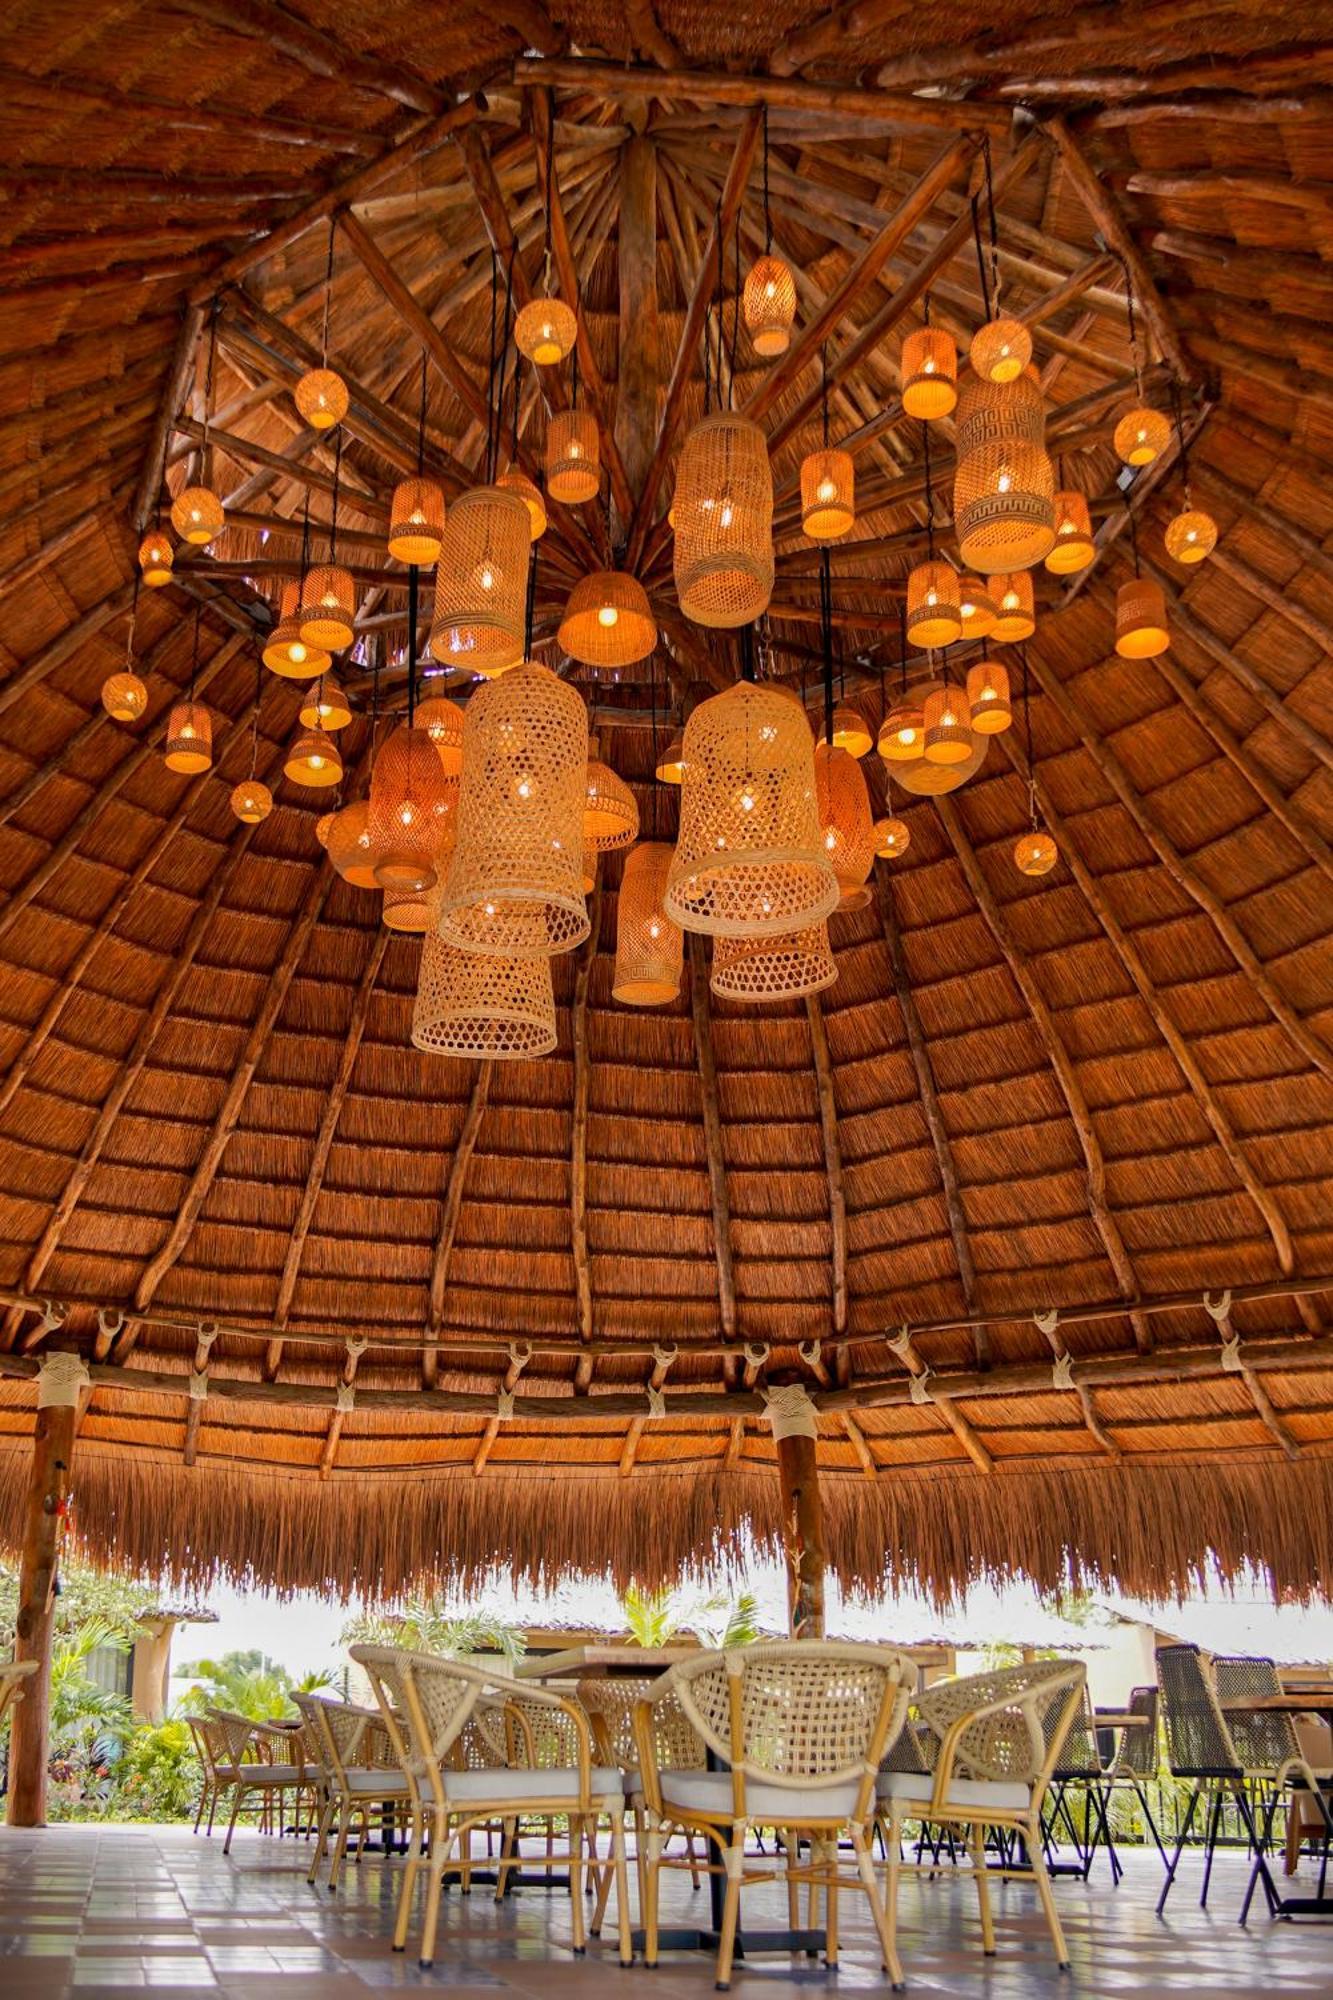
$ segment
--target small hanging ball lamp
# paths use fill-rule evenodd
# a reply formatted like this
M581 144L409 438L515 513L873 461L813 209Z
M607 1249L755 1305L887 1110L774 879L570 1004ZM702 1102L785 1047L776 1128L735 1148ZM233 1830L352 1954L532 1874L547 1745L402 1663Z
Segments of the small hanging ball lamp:
M1014 848L1014 860L1020 872L1026 876L1035 877L1046 875L1053 868L1058 857L1057 844L1045 830L1034 828L1019 837Z
M848 752L820 743L815 750L815 772L823 847L837 875L839 894L838 909L845 912L864 908L871 896L866 884L875 856L874 826L865 779L856 760Z
M431 930L434 920L434 909L431 897L426 892L404 889L385 889L383 893L382 918L387 929L406 934L426 934Z
M300 721L307 729L322 729L332 734L348 725L353 717L350 705L345 694L334 680L322 676L304 695L298 712Z
M435 745L446 778L456 779L462 772L465 717L463 709L445 697L432 697L417 703L414 718L416 726L425 730Z
M979 378L997 384L1009 383L1017 379L1032 358L1032 341L1027 327L1017 319L1002 315L981 326L972 338L969 354L972 369Z
M924 740L924 720L921 704L901 699L892 706L881 724L877 745L880 756L885 762L903 764L916 762L923 756Z
M992 633L998 618L998 608L992 584L973 575L961 578L959 587L961 624L963 641L980 641Z
M498 955L467 952L437 934L427 936L423 946L411 1032L412 1044L425 1052L486 1060L519 1060L539 1058L556 1048L557 1028L550 960L544 954L509 958Z
M313 568L307 573L302 591L299 618L299 638L303 644L331 654L352 645L354 637L355 593L353 580L348 570L335 564Z
M635 577L623 572L602 569L580 579L571 593L557 633L560 645L575 659L593 668L612 669L626 667L651 655L657 641L657 627L646 592Z
M257 824L267 818L273 807L273 796L267 785L256 779L252 778L235 785L230 796L230 804L232 812L240 823L251 825Z
M684 781L684 755L683 734L677 731L662 752L655 767L655 776L660 782L678 786Z
M960 394L956 438L956 466L953 495L953 520L964 568L987 575L1024 569L1044 559L1054 540L1054 471L1045 448L1045 405L1033 370L1027 369L1010 382L996 383L975 374L968 377Z
M666 842L648 842L634 847L627 857L617 902L616 946L612 990L614 1000L630 1006L664 1005L679 995L683 968L684 932L665 914L664 897L674 849Z
M173 503L171 511L172 524L180 538L193 546L206 546L222 531L224 524L224 510L218 495L205 485L184 488Z
M122 670L109 675L101 686L101 700L105 711L112 720L127 724L137 722L145 712L148 700L148 690L142 679L132 671Z
M1007 670L999 662L987 659L972 666L968 671L966 691L971 717L971 729L983 735L999 734L1008 729L1012 721L1009 680Z
M876 843L875 853L879 858L896 859L907 851L911 838L910 829L905 821L895 815L888 815L876 821L873 829Z
M422 567L435 563L440 555L446 517L444 494L436 482L422 477L410 477L399 482L393 491L387 547L389 555L407 565Z
M547 428L545 465L547 490L551 498L564 504L582 504L596 499L600 486L599 436L594 418L586 408L572 408L552 413Z
M1086 496L1076 490L1063 490L1055 494L1054 505L1055 540L1044 559L1045 570L1055 575L1068 575L1080 571L1093 561L1096 551Z
M848 703L839 703L833 708L832 725L832 742L834 747L845 751L858 760L866 755L874 745L874 740L861 712ZM821 721L818 740L821 744L826 741L825 727Z
M713 628L735 628L752 622L768 608L774 581L772 476L765 434L756 424L733 412L717 412L695 425L683 443L675 485L673 567L680 608L693 622Z
M445 528L436 580L430 649L441 665L464 668L491 680L513 667L522 659L531 537L527 510L517 494L492 486L468 490L452 507Z
M265 666L282 678L308 680L328 671L332 656L324 649L307 643L301 636L300 601L300 583L293 581L283 585L278 619L264 644L262 655Z
M906 629L909 642L922 650L943 647L958 641L963 631L959 578L947 562L933 560L916 565L909 574L907 584Z
M181 774L197 775L208 770L212 763L212 721L210 712L204 704L187 700L172 707L168 723L164 760L168 769Z
M540 489L520 468L512 467L500 475L496 483L501 489L514 494L522 500L528 511L532 543L538 541L544 533L548 524L545 502Z
M1129 659L1152 658L1167 650L1169 643L1165 598L1160 586L1151 578L1134 577L1122 584L1117 591L1116 611L1115 650L1119 656Z
M538 366L553 366L564 360L573 350L577 341L577 318L571 307L559 298L544 296L532 299L518 311L514 324L514 340L520 352Z
M343 807L331 816L329 833L325 844L331 863L343 879L353 886L370 889L378 886L375 870L376 855L369 837L369 800L364 798Z
M1114 449L1125 464L1140 467L1150 464L1166 449L1171 437L1171 425L1168 415L1140 404L1131 409L1118 421L1113 434Z
M710 989L720 998L750 1002L799 998L829 988L838 977L825 921L788 934L764 937L717 936L714 943Z
M928 763L949 766L965 762L972 754L970 707L965 691L946 682L926 696L924 711L924 754Z
M750 269L743 288L742 307L746 327L756 354L763 359L776 359L788 350L796 309L796 288L792 272L783 260L771 254L763 254Z
M908 334L903 343L901 358L901 394L904 413L913 419L934 420L950 414L957 403L957 354L953 338L941 327L927 326Z
M339 783L343 775L342 761L334 739L321 730L307 728L297 735L289 748L284 761L284 774L294 782L310 788L328 788Z
M138 561L143 582L147 587L158 588L171 582L173 570L173 549L169 538L158 529L154 529L145 536L138 549Z
M1212 517L1204 511L1189 507L1173 518L1166 528L1164 539L1167 553L1176 562L1186 565L1193 565L1203 561L1212 551L1218 539L1218 527Z
M349 396L346 384L337 372L325 366L307 371L298 381L294 391L294 401L299 412L307 424L319 431L332 429L346 416L349 406Z
M630 787L607 765L598 758L590 741L590 754L587 766L583 820L583 852L586 860L595 854L629 846L637 837L639 829L638 807Z
M376 881L385 888L427 891L434 887L438 876L437 862L453 787L445 777L437 749L424 726L401 724L389 734L375 758L370 784L367 838L374 855L373 868Z
M855 484L854 463L850 454L840 449L824 447L804 457L800 470L800 479L803 532L812 539L820 541L836 540L849 533L855 522Z
M1030 638L1036 629L1033 579L1025 569L995 576L991 585L998 612L989 636L992 643L1017 643Z

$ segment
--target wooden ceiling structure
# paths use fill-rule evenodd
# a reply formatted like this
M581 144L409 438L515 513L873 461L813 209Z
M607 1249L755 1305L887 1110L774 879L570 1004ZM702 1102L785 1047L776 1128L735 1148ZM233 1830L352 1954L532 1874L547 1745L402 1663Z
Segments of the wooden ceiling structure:
M961 3L936 46L902 2L490 0L400 18L308 0L92 0L68 23L22 0L8 9L0 358L0 1521L18 1541L42 1357L76 1349L91 1371L74 1423L78 1531L95 1550L200 1583L217 1570L376 1595L437 1572L582 1564L645 1580L785 1522L765 1393L800 1381L817 1408L829 1558L867 1588L892 1569L945 1592L988 1570L1115 1575L1135 1590L1181 1589L1210 1553L1306 1594L1333 1563L1333 340L1333 23L1326 5ZM1015 730L956 795L906 805L911 851L880 869L868 909L833 920L838 983L808 1004L751 1010L712 999L697 938L678 1005L641 1013L610 999L620 858L604 862L589 948L555 963L560 1046L542 1063L468 1064L415 1052L408 1037L419 944L380 927L378 901L335 877L314 838L314 797L276 781L298 694L265 675L257 752L279 804L256 829L231 819L227 792L248 771L256 650L310 520L327 522L335 463L289 393L319 349L326 255L333 240L330 358L349 384L339 523L360 590L348 777L366 781L373 666L390 708L403 696L406 574L382 553L389 491L414 464L424 356L427 465L451 497L477 481L487 435L496 272L521 304L542 272L547 144L555 156L550 245L562 295L579 300L579 376L602 437L607 507L556 509L540 549L535 630L543 658L576 578L620 547L649 590L663 638L651 669L583 687L608 761L636 787L645 831L674 832L675 798L651 783L656 746L692 696L736 677L733 640L689 624L675 603L665 514L678 444L704 407L704 345L719 300L728 393L770 437L778 570L762 666L814 698L818 558L800 532L796 469L819 434L823 362L835 435L857 455L858 526L831 554L841 672L874 726L898 683L902 584L925 531L922 440L898 404L897 348L925 304L963 340L983 317L970 199L992 167L1005 304L1031 327L1053 451L1092 499L1097 562L1069 581L1039 575L1029 758ZM104 718L98 688L124 655L138 531L197 461L214 328L213 464L229 527L137 606L151 714L131 733ZM1133 285L1153 399L1179 398L1194 493L1222 531L1213 557L1187 573L1162 552L1183 474L1176 446L1127 488L1109 436L1133 389L1126 286ZM732 338L737 278L764 242L760 154L767 112L774 242L798 278L793 348L769 366ZM1141 663L1113 654L1114 599L1134 537L1170 601L1171 650ZM197 615L218 761L197 781L162 767L164 712L190 675ZM522 371L515 382L519 463L532 472L572 371ZM1012 867L1030 781L1062 858L1039 884ZM946 534L952 463L937 450L934 520Z

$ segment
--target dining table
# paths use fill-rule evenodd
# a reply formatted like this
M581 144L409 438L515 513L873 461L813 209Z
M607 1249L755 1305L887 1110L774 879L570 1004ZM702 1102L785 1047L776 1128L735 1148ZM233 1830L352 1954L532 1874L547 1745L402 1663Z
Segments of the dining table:
M1305 1714L1317 1715L1333 1729L1333 1680L1292 1684L1270 1694L1228 1698L1219 1702L1224 1717L1242 1718L1247 1715L1283 1714L1293 1718ZM1262 1881L1271 1915L1287 1918L1307 1916L1333 1917L1333 1895L1329 1895L1327 1879L1330 1839L1325 1835L1317 1889L1313 1895L1279 1893L1267 1864L1267 1838L1271 1828L1271 1812L1247 1891L1244 1908L1246 1914L1256 1885ZM1322 1790L1326 1813L1333 1809L1333 1799L1327 1789Z

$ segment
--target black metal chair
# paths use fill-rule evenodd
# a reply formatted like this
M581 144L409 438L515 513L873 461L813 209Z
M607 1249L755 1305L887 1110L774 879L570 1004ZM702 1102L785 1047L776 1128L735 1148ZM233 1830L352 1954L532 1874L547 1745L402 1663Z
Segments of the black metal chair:
M1097 1739L1091 1706L1085 1689L1081 1707L1063 1743L1053 1774L1044 1822L1048 1856L1062 1825L1072 1841L1078 1858L1078 1873L1087 1881L1098 1845L1105 1843L1114 1885L1118 1885L1123 1872L1112 1835L1107 1810L1108 1788L1106 1767ZM1073 1804L1078 1793L1082 1793L1082 1830L1080 1834Z
M1246 1786L1246 1773L1218 1701L1216 1691L1197 1645L1174 1645L1158 1649L1156 1663L1170 1770L1177 1779L1192 1781L1192 1790L1156 1909L1161 1917L1201 1798L1205 1800L1205 1864L1200 1904L1206 1906L1214 1855L1228 1798L1233 1800L1247 1836L1271 1914L1279 1901L1267 1865Z
M1289 1789L1310 1795L1319 1807L1325 1826L1321 1858L1319 1898L1324 1896L1333 1820L1333 1781L1313 1771L1304 1755L1291 1714L1281 1711L1232 1711L1226 1716L1232 1742L1245 1770L1246 1781L1255 1796L1256 1819L1262 1817L1261 1853L1269 1852L1274 1818ZM1273 1659L1264 1657L1214 1656L1213 1678L1220 1704L1231 1704L1281 1694L1281 1683ZM1259 1869L1255 1863L1240 1920L1246 1921Z
M1118 1747L1108 1774L1108 1783L1112 1792L1118 1788L1132 1790L1147 1828L1151 1834L1164 1866L1168 1865L1168 1856L1150 1806L1146 1787L1158 1782L1160 1758L1159 1737L1159 1692L1157 1686L1142 1686L1132 1689L1126 1712L1143 1717L1143 1724L1122 1730Z

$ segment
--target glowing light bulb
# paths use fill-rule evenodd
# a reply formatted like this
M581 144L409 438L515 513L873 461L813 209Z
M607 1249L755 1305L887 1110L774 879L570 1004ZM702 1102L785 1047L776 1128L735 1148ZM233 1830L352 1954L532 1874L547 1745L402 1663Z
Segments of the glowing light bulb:
M994 701L996 697L994 688L988 685L982 690L981 699L984 703Z
M831 502L836 496L836 488L833 480L825 478L819 485L816 496L819 501L826 503Z
M936 364L934 358L928 358L925 362L922 371L925 374L930 375L934 373L936 369Z
M1017 608L1020 600L1017 591L1011 589L1005 593L1002 602L1002 608L1006 610L1012 610Z
M909 724L901 727L897 733L897 739L904 747L913 745L917 739L917 732L914 726Z
M765 287L764 295L766 299L772 299L776 293L776 285L771 279L766 282Z
M739 803L742 811L749 812L753 810L755 805L755 799L752 792L746 790L740 796Z
M1006 468L1000 471L997 481L997 490L1002 493L1007 493L1012 487L1012 473Z
M926 602L929 607L933 607L937 604L938 600L937 592L932 588L927 593Z
M655 919L649 922L648 933L650 937L655 940L660 934L661 926Z
M288 650L291 661L295 664L304 663L307 657L307 647L301 642L297 640L290 643Z
M728 498L723 501L720 519L723 528L729 528L733 518L733 510L731 500Z
M482 589L489 592L494 588L495 578L492 566L488 563L482 566L479 581Z
M571 440L568 445L567 449L569 458L574 460L581 458L581 444L576 440Z
M598 623L606 628L614 627L618 621L618 610L614 605L606 604L599 608L598 615Z
M941 726L946 728L954 726L955 718L951 710L946 710L940 718Z

